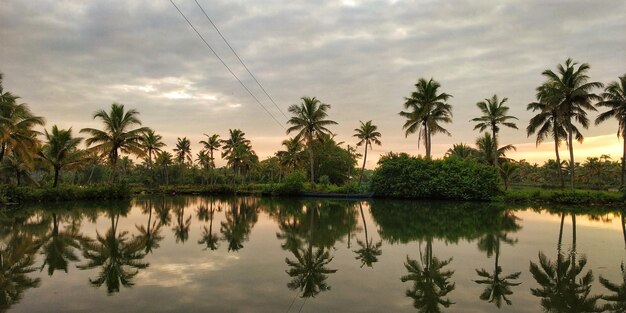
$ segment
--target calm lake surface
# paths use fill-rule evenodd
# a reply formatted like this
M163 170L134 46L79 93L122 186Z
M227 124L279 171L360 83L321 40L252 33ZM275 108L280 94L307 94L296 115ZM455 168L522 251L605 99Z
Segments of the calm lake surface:
M594 215L573 215L553 209L517 207L480 203L282 199L243 197L142 197L119 202L80 203L27 206L0 211L0 312L541 312L545 306L557 312L582 312L601 311L608 302L603 298L617 295L607 287L624 287L626 280L620 265L626 260L624 218L620 211ZM621 293L621 306L626 301Z

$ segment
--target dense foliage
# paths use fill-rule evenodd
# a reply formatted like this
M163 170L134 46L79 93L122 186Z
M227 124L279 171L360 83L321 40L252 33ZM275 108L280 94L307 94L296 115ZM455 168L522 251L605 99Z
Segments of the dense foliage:
M412 157L404 154L390 154L382 157L372 179L371 189L377 197L411 198L468 200L489 200L501 193L498 174L494 168L486 165L480 164L472 160L466 160L455 158L449 158L441 160L434 160Z

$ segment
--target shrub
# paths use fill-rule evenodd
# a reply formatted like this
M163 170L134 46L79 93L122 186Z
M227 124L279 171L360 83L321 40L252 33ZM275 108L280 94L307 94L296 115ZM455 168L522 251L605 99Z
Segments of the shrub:
M113 185L79 186L61 186L57 188L44 188L20 187L9 185L0 186L0 197L4 202L11 203L36 202L64 201L77 200L101 200L125 198L130 196L130 188L125 184L115 184Z
M281 195L296 195L300 193L304 190L304 183L306 179L305 175L300 171L296 171L287 175L280 186L276 188L276 192Z
M379 167L375 170L371 183L371 189L376 197L411 198L469 200L489 200L502 194L498 173L493 167L477 163L476 161L453 158L438 160L410 157L406 153L394 154L383 157L379 162Z

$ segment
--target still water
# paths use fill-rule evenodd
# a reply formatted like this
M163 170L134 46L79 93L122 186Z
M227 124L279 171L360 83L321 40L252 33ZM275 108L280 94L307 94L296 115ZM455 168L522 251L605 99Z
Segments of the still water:
M79 203L31 206L0 210L0 312L539 312L549 309L553 312L624 312L626 304L624 267L626 236L622 212L574 215L551 208L531 208L479 203L281 199L242 197L219 198L203 197L146 197L118 202Z

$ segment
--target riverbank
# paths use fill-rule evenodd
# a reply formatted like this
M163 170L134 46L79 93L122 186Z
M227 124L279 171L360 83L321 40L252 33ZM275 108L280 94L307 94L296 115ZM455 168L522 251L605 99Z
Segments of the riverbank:
M625 199L625 194L621 192L615 192L591 190L560 190L532 188L534 189L514 189L506 191L499 200L508 203L531 204L552 204L575 205L622 205L626 204Z

